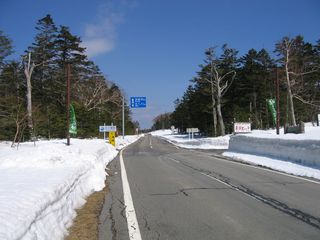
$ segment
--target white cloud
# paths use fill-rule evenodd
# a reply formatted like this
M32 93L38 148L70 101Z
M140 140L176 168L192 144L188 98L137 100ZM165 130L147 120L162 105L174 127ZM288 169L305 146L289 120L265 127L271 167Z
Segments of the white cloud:
M92 38L83 42L84 47L86 48L87 54L90 57L96 56L98 55L112 51L114 48L114 41L113 39L101 38Z
M123 15L123 10L125 5L121 4L119 5L115 5L110 3L99 7L95 23L89 23L85 25L83 41L82 46L86 48L87 56L92 57L99 55L110 52L115 48L115 44L117 37L117 30L116 32L117 27L124 19Z

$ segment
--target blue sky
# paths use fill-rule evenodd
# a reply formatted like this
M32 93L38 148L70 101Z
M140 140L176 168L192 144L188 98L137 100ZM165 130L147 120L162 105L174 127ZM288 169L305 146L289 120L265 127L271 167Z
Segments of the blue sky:
M204 49L213 46L220 46L225 43L239 51L239 55L243 55L251 48L257 49L266 48L269 52L273 51L275 43L285 36L293 37L301 33L306 40L313 43L320 39L320 0L220 0L119 0L115 1L101 0L1 0L0 11L0 27L13 41L17 57L34 41L36 22L47 14L51 14L56 24L69 26L72 33L81 37L90 57L110 80L118 84L125 92L128 100L131 96L147 96L147 109L132 109L134 120L139 121L142 128L151 127L153 118L160 113L174 111L173 101L177 98L182 96L191 79L195 76L204 57Z

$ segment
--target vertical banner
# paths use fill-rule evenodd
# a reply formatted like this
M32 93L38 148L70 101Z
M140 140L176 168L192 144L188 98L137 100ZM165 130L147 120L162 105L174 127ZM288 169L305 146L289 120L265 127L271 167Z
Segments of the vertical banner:
M276 123L276 103L275 99L268 99L267 101L269 109L271 113L274 123L275 125Z
M69 133L72 134L77 134L77 129L76 118L74 108L70 103L70 118Z

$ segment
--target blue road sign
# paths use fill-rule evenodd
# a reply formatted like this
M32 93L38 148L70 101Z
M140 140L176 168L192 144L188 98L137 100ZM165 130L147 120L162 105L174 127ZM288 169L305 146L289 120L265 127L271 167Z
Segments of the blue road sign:
M146 97L130 97L130 107L133 108L146 108Z

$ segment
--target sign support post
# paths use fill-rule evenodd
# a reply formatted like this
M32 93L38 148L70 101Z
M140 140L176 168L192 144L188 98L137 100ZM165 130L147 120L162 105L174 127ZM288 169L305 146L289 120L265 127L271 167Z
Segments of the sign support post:
M124 111L124 97L123 95L122 102L122 136L124 140L125 132L125 126Z
M194 139L194 133L199 133L199 129L197 128L188 128L186 129L189 137L189 140Z
M114 146L116 145L115 142L115 137L117 129L117 127L113 125L113 122L112 125L105 125L105 122L103 126L99 126L99 132L103 132L104 136L104 141L106 141L106 132L108 132L109 142L111 144Z

